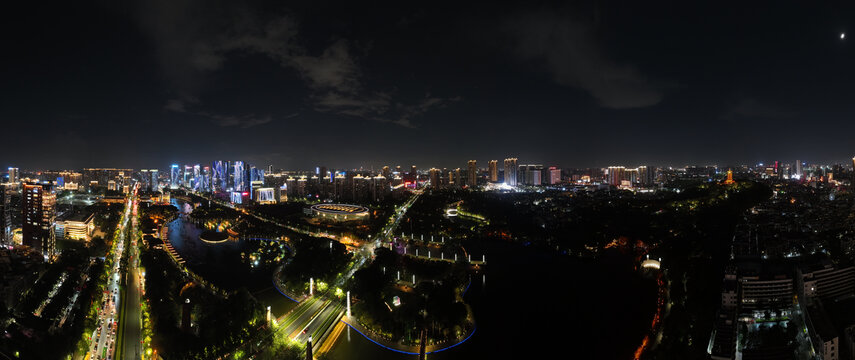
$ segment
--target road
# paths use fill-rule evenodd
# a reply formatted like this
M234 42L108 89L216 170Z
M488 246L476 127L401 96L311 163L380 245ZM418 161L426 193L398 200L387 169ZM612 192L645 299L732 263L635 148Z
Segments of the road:
M115 339L116 335L119 305L120 279L120 271L119 267L122 254L124 250L125 230L128 224L134 200L132 196L127 199L125 209L121 220L118 226L118 236L113 240L116 244L116 248L112 255L113 265L109 270L108 275L108 283L103 294L102 304L102 308L99 312L98 326L92 335L92 340L89 351L92 359L112 359L115 349Z
M138 237L138 218L137 213L139 204L135 202L133 207L131 223L132 225L130 254L128 268L127 281L123 298L124 302L124 315L121 320L120 324L123 328L121 339L122 345L121 358L126 360L139 359L142 351L141 340L141 308L140 304L141 294L141 289L139 263L139 253L137 244L140 240Z
M277 332L278 335L287 337L297 342L304 343L308 340L309 336L313 337L315 347L319 346L319 338L326 332L328 328L335 325L343 310L343 304L335 298L329 299L322 296L315 296L309 298L301 303L293 310L288 314L279 320L280 326Z

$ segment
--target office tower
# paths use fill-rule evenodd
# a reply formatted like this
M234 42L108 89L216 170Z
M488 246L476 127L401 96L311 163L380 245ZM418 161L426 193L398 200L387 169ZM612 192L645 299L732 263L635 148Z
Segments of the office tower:
M243 161L235 161L233 166L234 172L234 183L233 181L234 186L233 191L240 192L247 191L249 183L249 180L246 176L244 165Z
M52 185L35 183L33 184L24 184L22 194L22 222L23 244L42 254L46 260L52 259L55 254L55 232L56 198Z
M803 165L801 161L800 160L796 160L795 165L795 175L799 176L800 178L803 174Z
M554 166L550 166L552 167L549 167L549 184L552 185L559 184L561 181L561 170Z
M473 187L477 186L477 164L476 160L469 160L468 163L468 176L467 183L469 187Z
M193 166L190 181L190 188L194 190L194 191L198 191L200 190L201 182L201 165L197 164Z
M178 165L174 164L171 166L170 183L170 187L174 189L174 188L178 188L178 183L180 180L180 169Z
M228 187L228 177L226 173L226 169L223 161L214 161L212 168L212 191L226 191Z
M160 190L159 181L159 170L157 169L150 169L149 172L150 176L150 180L149 182L151 191L158 191Z
M415 176L417 176L417 167L414 165L412 165L411 168L410 175Z
M387 178L391 176L391 170L389 166L384 166L382 169L382 176Z
M183 176L182 181L182 185L189 188L192 188L193 174L193 166L189 165L185 165L184 168Z
M259 181L263 182L265 177L265 173L264 169L258 168L254 166L250 166L250 181L252 182Z
M14 186L13 184L0 184L0 244L8 244L12 243L12 231L10 198L11 198Z
M212 191L212 187L211 180L212 179L211 168L207 166L202 168L201 177L201 182L200 189L204 192L208 192Z
M322 167L316 168L316 175L317 175L319 179L326 179L328 175L327 170L328 169L324 166L320 166Z
M271 163L269 166L268 164L267 172L265 173L269 174L273 174L274 172L273 166Z
M617 186L621 185L621 181L624 179L625 171L625 167L621 166L609 166L608 169L607 182L611 185Z
M517 186L517 174L518 168L517 164L518 160L517 158L508 158L504 160L504 184L511 186Z
M441 174L439 169L435 168L431 168L429 171L430 182L432 187L436 189L440 188L440 181Z
M14 167L9 167L8 170L8 183L16 184L18 182L19 176L19 169Z
M148 170L146 169L141 169L139 173L140 186L140 190L147 191L151 190L151 177ZM58 187L61 186L57 182Z
M400 176L403 175L402 171L402 167L399 165L397 165L396 168L395 172Z
M498 173L497 160L491 160L488 162L489 176L489 181L492 182L498 182Z

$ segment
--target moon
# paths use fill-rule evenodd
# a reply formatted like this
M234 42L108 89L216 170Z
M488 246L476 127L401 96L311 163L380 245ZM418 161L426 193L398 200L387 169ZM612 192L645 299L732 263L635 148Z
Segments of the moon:
M843 40L844 40L846 35L845 33L841 33L840 35L840 39Z

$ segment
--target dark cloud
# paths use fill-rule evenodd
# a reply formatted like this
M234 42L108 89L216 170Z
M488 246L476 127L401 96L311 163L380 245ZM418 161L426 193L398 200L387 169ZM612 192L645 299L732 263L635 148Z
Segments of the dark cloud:
M242 54L255 54L265 56L285 68L293 70L303 79L310 92L308 97L316 111L325 112L400 125L406 127L415 127L412 121L437 105L450 103L452 99L432 98L427 103L423 100L411 106L393 99L394 93L368 90L364 83L364 75L349 41L342 39L334 40L319 53L314 54L300 44L297 21L290 15L263 16L247 9L238 7L229 12L208 14L194 12L202 4L185 3L177 6L171 1L156 1L155 10L146 12L141 19L142 27L150 36L158 49L159 58L167 76L172 77L182 98L195 97L198 90L185 83L188 79L187 71L197 75L221 69L227 62L230 55ZM266 123L270 118L254 118L219 117L208 115L222 126L240 125L245 127ZM185 102L171 99L166 105L167 110L184 113ZM182 35L172 37L175 32Z
M218 125L224 127L233 127L248 128L268 123L272 121L272 117L268 115L259 117L253 114L239 116L218 114L204 111L191 111L187 109L187 104L184 100L174 99L169 99L163 109L173 112L193 115L205 118ZM285 119L291 118L297 116L296 113L285 117Z
M581 89L589 93L602 107L619 109L647 107L658 104L663 99L663 86L646 76L631 64L617 62L608 56L597 39L597 30L593 23L579 19L553 11L538 11L529 13L508 22L508 30L511 34L515 52L521 59L539 62L557 84Z
M789 118L795 116L795 113L780 106L775 105L759 101L753 98L745 98L741 99L727 110L724 115L725 118L735 118L739 117L744 118L759 118L774 119Z

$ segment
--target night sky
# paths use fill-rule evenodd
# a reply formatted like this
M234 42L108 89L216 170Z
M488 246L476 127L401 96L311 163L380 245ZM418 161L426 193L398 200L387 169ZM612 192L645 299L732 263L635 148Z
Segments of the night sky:
M3 8L0 82L1 166L61 169L93 166L163 168L173 163L208 163L212 160L242 160L289 169L378 167L383 165L465 167L466 160L475 159L484 167L487 160L518 156L521 163L582 167L625 165L750 164L765 161L847 161L855 152L855 3L850 1L750 2L711 1L627 2L608 1L555 4L534 2L465 4L404 1L370 7L361 2L265 2L149 0L145 1L29 2L29 8Z

